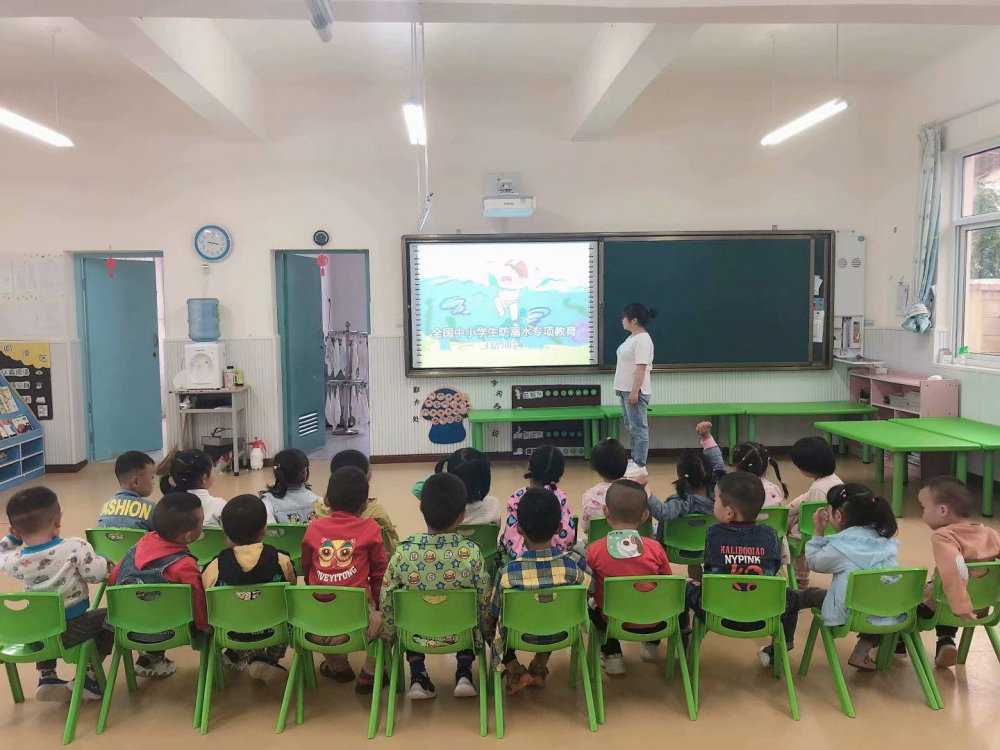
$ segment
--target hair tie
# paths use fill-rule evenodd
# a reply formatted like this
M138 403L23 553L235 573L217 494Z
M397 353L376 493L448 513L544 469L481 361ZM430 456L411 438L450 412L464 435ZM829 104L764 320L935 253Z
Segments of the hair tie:
M849 497L849 492L846 485L843 485L840 494L840 499L846 502Z

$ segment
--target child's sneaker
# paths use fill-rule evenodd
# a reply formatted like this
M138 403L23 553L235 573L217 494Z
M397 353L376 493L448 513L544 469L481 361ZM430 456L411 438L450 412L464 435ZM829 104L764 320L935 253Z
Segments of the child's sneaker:
M222 653L222 662L225 667L233 671L241 672L247 669L247 663L240 652L230 649L225 649Z
M653 642L642 642L640 650L640 660L646 663L653 663L657 661L658 655L658 644Z
M619 653L616 654L602 654L601 658L603 668L606 674L613 676L625 675L626 671L623 655Z
M476 697L478 693L472 678L472 674L471 670L458 670L456 673L456 682L453 694L455 698L465 698Z
M943 638L937 641L936 647L935 666L938 668L949 668L957 664L958 654L958 650L952 638Z
M634 481L644 485L648 482L648 471L646 467L638 465L631 459L629 459L624 476L624 478Z
M135 668L135 674L142 677L160 679L168 677L172 675L176 672L176 666L173 661L162 654L155 654L143 653L136 659Z
M544 688L546 679L549 673L547 666L547 658L543 661L538 661L542 657L547 657L549 654L537 654L529 664L527 671L530 681L529 685L534 688Z
M286 669L280 665L261 659L255 659L248 664L247 672L251 678L270 684L277 681L286 679L288 673Z
M71 683L61 679L57 675L54 671L46 671L40 675L37 688L34 696L36 700L46 702L64 702L69 700L71 696Z
M94 676L88 673L85 677L82 693L82 699L85 701L101 701L103 698L103 692L96 680ZM75 680L67 685L72 690Z
M411 682L408 697L412 700L422 700L431 699L436 697L436 689L426 672L411 673Z

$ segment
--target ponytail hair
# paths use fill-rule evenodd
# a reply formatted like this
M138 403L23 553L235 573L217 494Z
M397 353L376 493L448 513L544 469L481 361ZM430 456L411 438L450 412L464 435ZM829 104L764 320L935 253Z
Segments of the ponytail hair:
M201 489L206 476L211 474L213 467L212 459L202 450L190 450L174 451L167 455L158 467L158 471L161 475L160 488L164 495L177 492L187 492L193 489Z
M554 489L562 478L565 468L565 457L558 447L551 445L541 445L532 452L529 461L529 470L523 477L537 482L541 485Z
M634 302L626 305L623 309L622 315L627 319L634 320L640 325L645 328L657 315L656 309L648 307L641 303Z
M896 518L888 501L872 492L867 486L856 483L848 483L835 486L827 492L827 501L831 508L841 513L844 529L857 526L869 527L873 529L881 536L888 539L896 535L898 528Z
M694 489L706 487L712 474L712 468L701 449L689 449L681 450L677 465L677 471L678 479L673 483L679 495L686 496L691 494Z
M489 493L491 485L491 465L488 458L481 452L473 448L466 447L455 451L451 455L437 463L435 467L435 474L447 473L456 475L465 484L467 501L469 503L482 501Z
M275 455L273 462L274 484L267 487L267 492L277 498L284 498L291 486L304 486L309 477L309 462L305 453L298 449L291 448L282 450Z
M737 469L748 472L762 478L766 475L768 467L772 468L786 499L789 493L787 486L782 479L779 466L776 460L770 456L768 449L760 443L748 441L738 445L734 451L733 462Z

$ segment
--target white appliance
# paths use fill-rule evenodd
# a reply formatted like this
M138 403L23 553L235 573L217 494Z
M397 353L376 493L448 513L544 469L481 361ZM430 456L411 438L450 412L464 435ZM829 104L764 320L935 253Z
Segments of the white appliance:
M536 201L534 196L522 194L517 190L517 178L509 175L497 175L495 179L495 194L483 197L483 216L487 218L523 218L532 216L536 207Z
M186 378L185 388L190 390L209 389L221 389L223 385L223 373L225 369L225 344L220 342L185 343L184 367Z
M835 265L833 314L834 312L834 353L838 356L851 356L863 354L864 319L865 309L866 239L863 234L852 231L841 233L837 239L837 255Z

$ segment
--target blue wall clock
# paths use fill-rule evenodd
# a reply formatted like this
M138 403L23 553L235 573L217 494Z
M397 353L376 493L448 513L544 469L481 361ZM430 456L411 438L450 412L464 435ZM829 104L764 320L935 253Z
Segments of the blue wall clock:
M194 249L201 258L210 262L216 262L224 260L232 252L232 239L227 230L217 225L206 225L197 230L194 239Z

